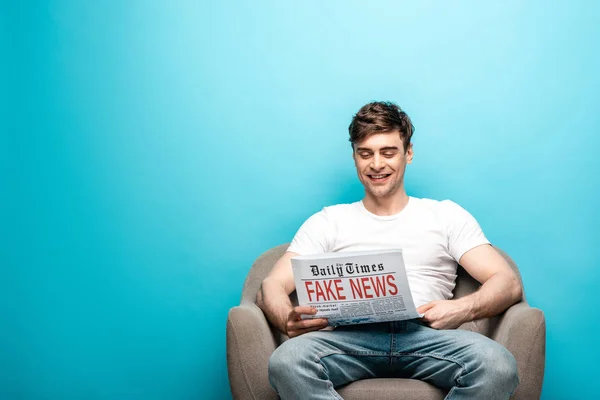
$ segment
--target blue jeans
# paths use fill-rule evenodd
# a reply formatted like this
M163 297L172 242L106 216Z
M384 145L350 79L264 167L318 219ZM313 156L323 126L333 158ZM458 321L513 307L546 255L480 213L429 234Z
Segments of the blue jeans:
M334 388L362 379L380 377L394 377L418 379L448 391L446 400L471 399L508 399L518 383L516 360L508 350L496 342L478 333L462 330L436 330L423 325L417 320L338 327L333 331L315 331L290 339L277 348L269 360L269 381L282 399L342 399Z

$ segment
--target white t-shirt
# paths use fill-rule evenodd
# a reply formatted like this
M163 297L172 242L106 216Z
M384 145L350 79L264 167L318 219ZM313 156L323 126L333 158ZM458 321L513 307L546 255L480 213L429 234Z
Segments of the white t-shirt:
M402 249L409 283L416 308L433 300L451 299L455 283L458 260L469 250L477 246L489 243L474 217L464 209L450 200L440 201L410 197L407 205L400 213L389 216L378 216L369 212L361 201L349 204L343 204L327 207L312 216L302 225L289 246L288 251L304 255L323 253L391 249Z

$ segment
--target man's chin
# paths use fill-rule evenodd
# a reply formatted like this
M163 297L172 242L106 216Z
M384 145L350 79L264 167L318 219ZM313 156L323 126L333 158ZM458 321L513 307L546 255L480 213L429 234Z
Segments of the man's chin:
M382 187L376 188L371 187L367 188L367 190L372 196L377 198L381 198L389 196L390 192L388 188L380 188Z

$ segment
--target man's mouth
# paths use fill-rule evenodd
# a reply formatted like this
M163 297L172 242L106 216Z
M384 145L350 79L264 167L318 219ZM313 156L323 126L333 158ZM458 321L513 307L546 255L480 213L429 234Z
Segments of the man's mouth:
M386 181L386 179L392 174L370 174L368 176L372 182L379 183Z

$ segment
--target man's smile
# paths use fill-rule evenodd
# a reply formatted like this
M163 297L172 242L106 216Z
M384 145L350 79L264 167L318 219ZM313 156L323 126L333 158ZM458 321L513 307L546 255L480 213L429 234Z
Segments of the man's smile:
M367 175L372 182L377 183L382 183L386 181L387 179L391 174L367 174Z

